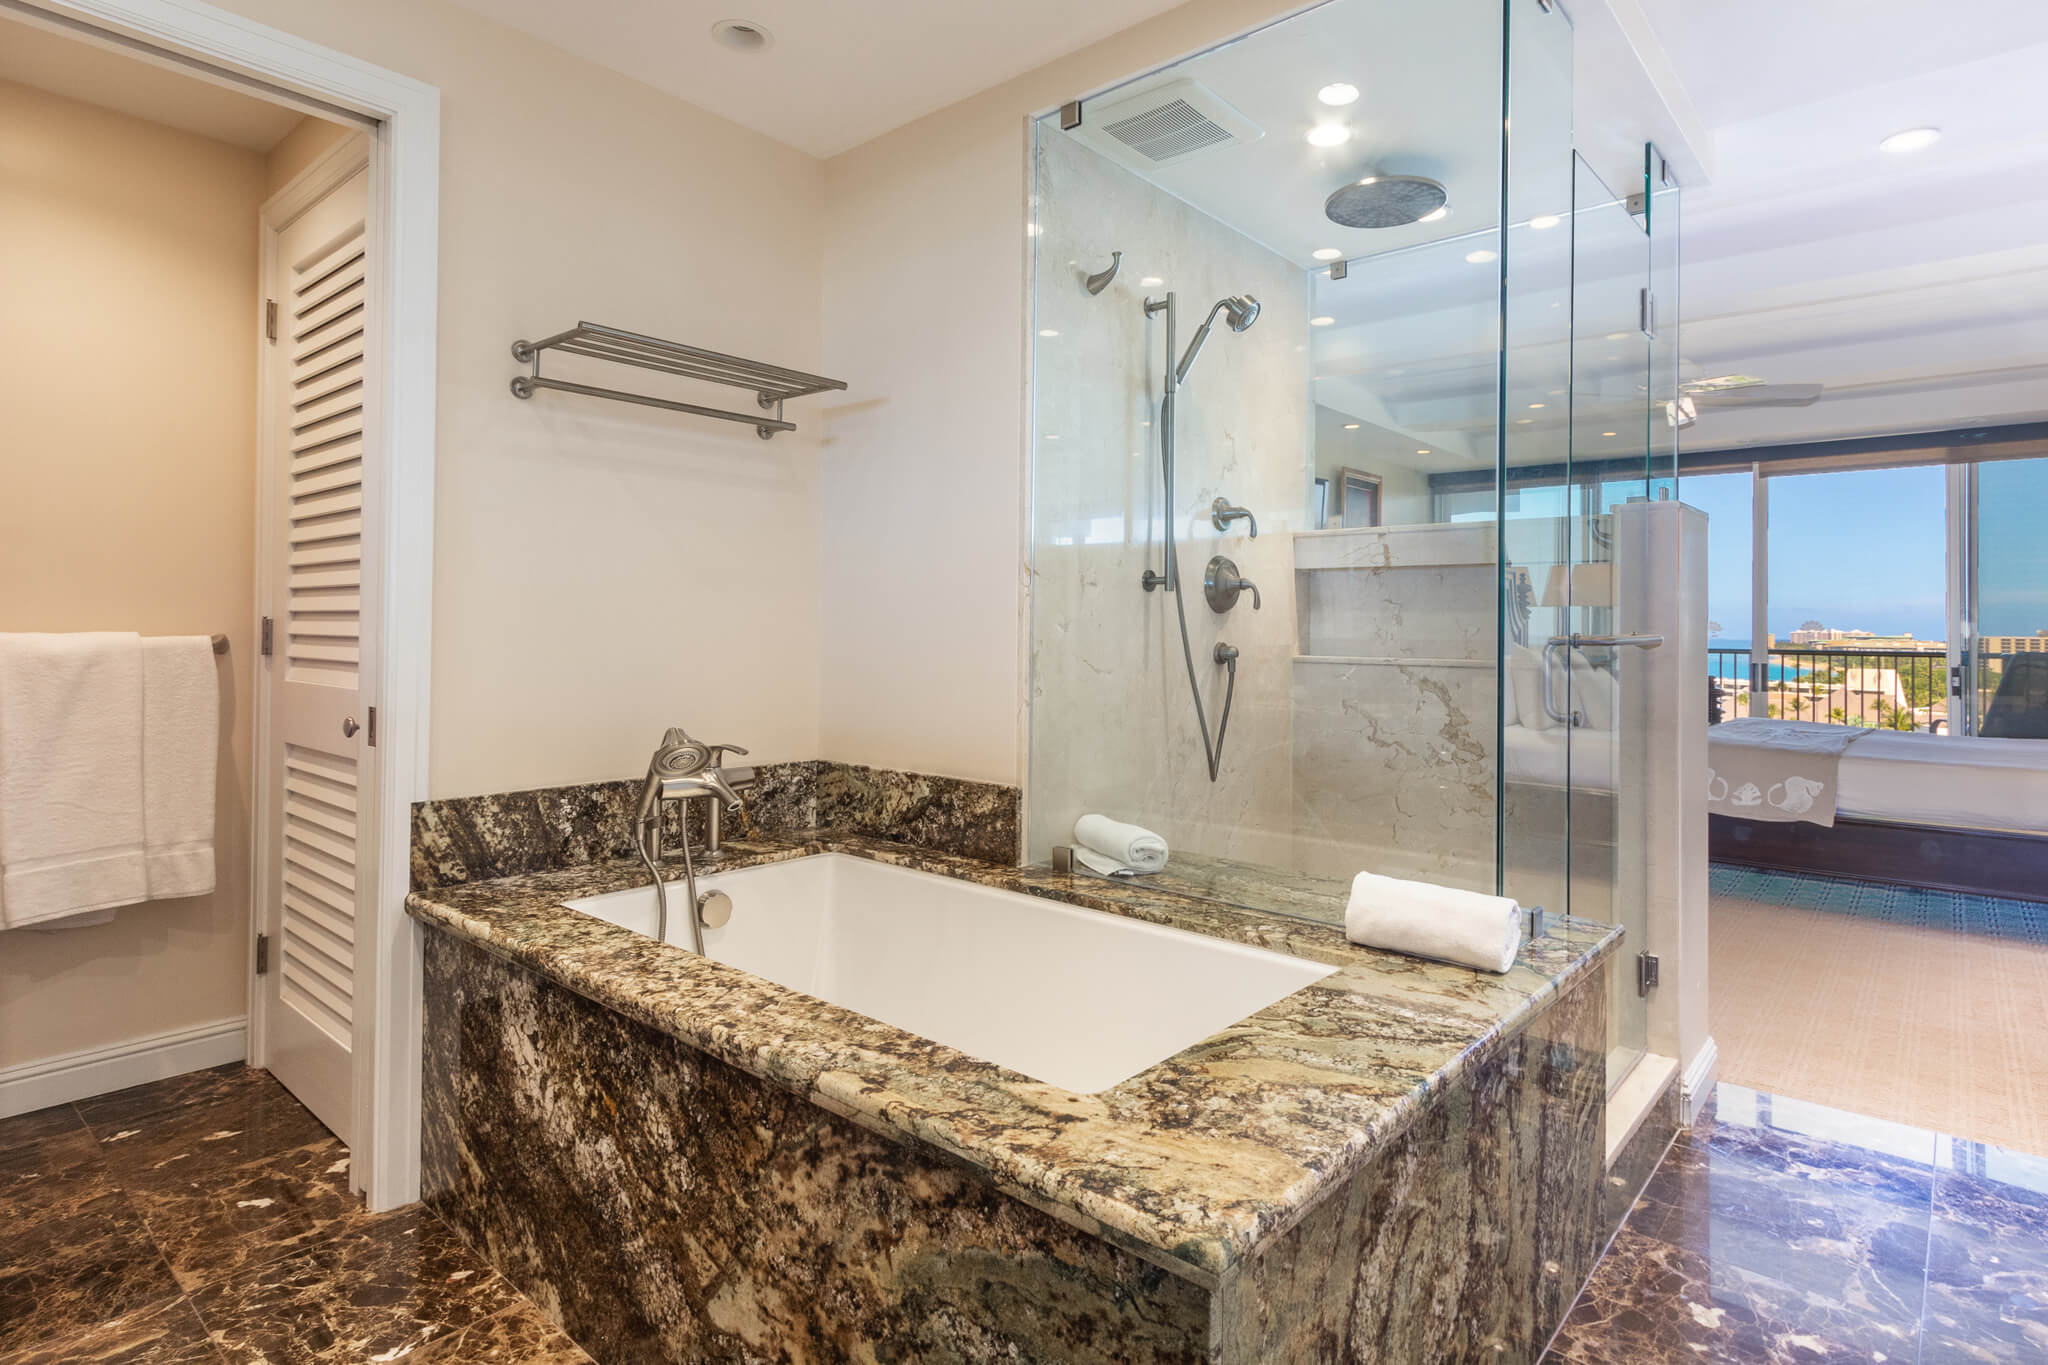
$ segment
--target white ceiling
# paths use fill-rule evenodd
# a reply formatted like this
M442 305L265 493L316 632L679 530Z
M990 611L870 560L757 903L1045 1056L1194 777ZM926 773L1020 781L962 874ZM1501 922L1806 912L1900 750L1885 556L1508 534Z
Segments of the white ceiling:
M836 154L1175 7L1182 0L1033 0L1029 5L968 0L584 0L456 0L465 7L819 157ZM735 53L710 38L712 24L729 19L756 23L774 36L766 50Z
M1715 141L1715 182L1684 193L1683 349L1688 376L1746 372L1775 381L1826 383L1822 400L1804 409L1710 410L1684 435L1688 448L1923 430L2048 417L2048 70L2048 6L2037 0L1949 0L1936 11L1916 0L1641 0ZM1876 149L1880 137L1919 124L1941 127L1943 139L1925 151L1893 157Z
M299 112L26 23L0 16L0 78L254 151L267 152L303 119Z

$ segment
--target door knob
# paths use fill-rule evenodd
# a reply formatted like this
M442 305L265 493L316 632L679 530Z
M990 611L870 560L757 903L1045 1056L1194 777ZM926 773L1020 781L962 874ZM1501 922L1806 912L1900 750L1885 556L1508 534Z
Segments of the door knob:
M360 726L354 717L345 717L341 727L345 738L352 738L358 733Z

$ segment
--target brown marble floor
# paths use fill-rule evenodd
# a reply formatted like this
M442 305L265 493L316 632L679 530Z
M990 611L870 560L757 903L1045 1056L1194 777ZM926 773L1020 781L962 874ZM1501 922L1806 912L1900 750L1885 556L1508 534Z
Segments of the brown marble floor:
M1678 1140L1637 1203L1551 1348L1544 1365L1790 1365L1895 1362L1911 1365L1990 1365L2048 1361L2048 1160L1723 1084L1712 1112Z
M589 1359L420 1206L369 1215L347 1191L347 1149L266 1073L236 1064L0 1121L0 1365L325 1365L329 1362L407 1361L407 1365L567 1365Z

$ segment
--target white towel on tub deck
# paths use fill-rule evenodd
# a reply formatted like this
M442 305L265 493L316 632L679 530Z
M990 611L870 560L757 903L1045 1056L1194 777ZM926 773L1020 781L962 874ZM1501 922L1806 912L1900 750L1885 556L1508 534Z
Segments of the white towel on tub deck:
M1809 822L1830 828L1835 823L1841 758L1851 745L1874 732L1863 727L1748 717L1709 727L1708 812L1767 822Z
M0 928L55 927L56 922L146 899L147 885L142 794L142 655L139 637L131 633L0 634Z
M219 729L218 663L208 636L146 638L143 642L143 795L148 898L162 899L200 895L214 890L215 793Z

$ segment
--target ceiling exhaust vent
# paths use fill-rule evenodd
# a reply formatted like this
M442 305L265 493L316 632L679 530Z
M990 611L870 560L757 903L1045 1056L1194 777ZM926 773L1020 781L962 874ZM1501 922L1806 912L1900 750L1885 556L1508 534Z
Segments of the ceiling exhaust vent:
M1192 79L1178 79L1119 99L1086 102L1083 124L1073 135L1138 171L1152 170L1219 147L1261 139L1263 131L1207 88Z

